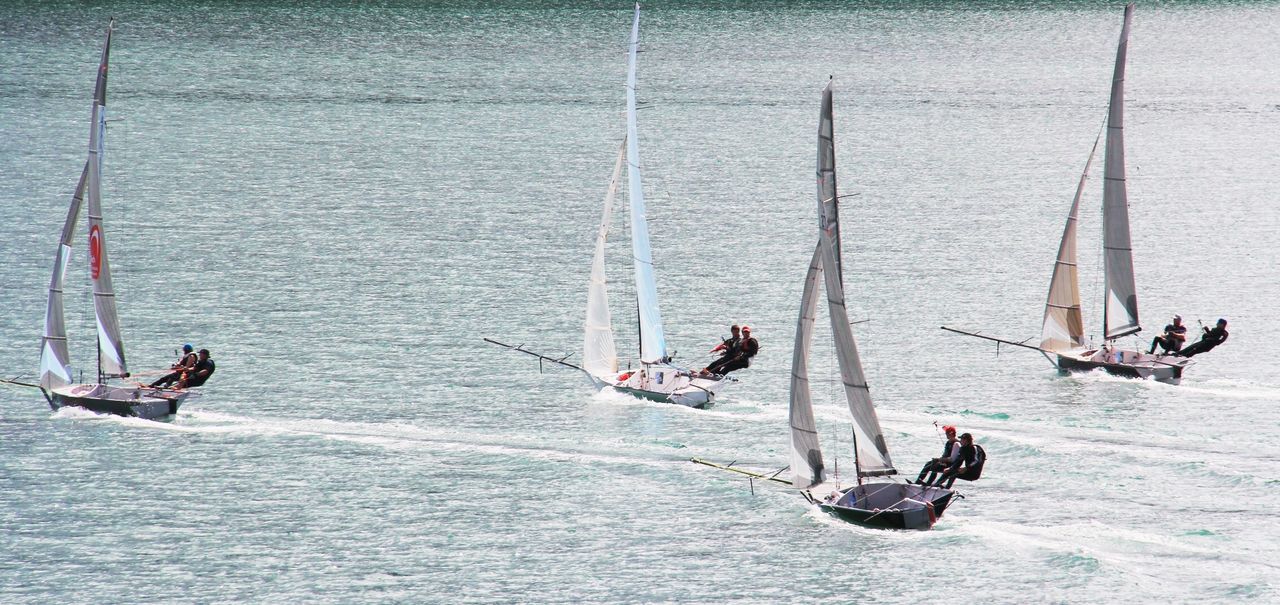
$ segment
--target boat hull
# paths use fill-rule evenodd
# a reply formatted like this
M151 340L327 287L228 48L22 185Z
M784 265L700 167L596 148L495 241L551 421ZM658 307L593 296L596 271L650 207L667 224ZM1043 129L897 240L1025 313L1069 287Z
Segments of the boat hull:
M715 391L730 379L720 376L698 376L686 370L672 366L651 365L638 372L626 372L615 378L607 377L590 377L597 388L611 388L616 391L641 399L703 409L714 403Z
M1057 366L1061 372L1087 372L1096 369L1102 369L1112 375L1131 378L1151 379L1176 385L1182 378L1184 369L1195 363L1191 359L1170 355L1152 355L1142 351L1113 349L1111 350L1089 350L1078 354L1062 353L1057 354Z
M816 505L822 510L844 521L868 527L883 529L902 529L929 530L943 514L954 495L953 491L937 487L892 483L867 483L844 490L824 500L815 500Z
M155 419L176 414L182 402L188 397L189 393L158 389L114 387L106 385L88 384L84 385L71 385L45 392L52 409L56 410L63 407L76 407L88 410L96 413L147 419Z

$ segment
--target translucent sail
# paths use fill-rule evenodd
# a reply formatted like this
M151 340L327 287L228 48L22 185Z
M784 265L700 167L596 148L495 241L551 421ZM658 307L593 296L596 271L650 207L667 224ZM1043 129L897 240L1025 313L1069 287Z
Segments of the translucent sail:
M74 192L55 257L53 273L48 290L48 301L42 337L40 369L40 384L46 391L72 383L64 310L63 289L77 225L83 204L89 167L87 162Z
M804 489L823 482L826 477L813 410L808 368L818 298L817 291L822 272L820 244L815 250L805 280L801 303L801 309L796 328L790 388L789 419L791 430L791 446L790 465L793 487Z
M106 90L110 44L114 21L108 27L107 36L102 55L95 88L89 148L88 172L86 185L89 230L88 243L90 270L94 291L94 302L99 344L99 362L101 374L108 377L126 375L127 371L108 258L105 233L103 229L101 197L101 173L106 113Z
M1100 136L1094 143L1079 181L1062 236L1051 279L1042 328L1041 348L1051 351L1066 351L1084 346L1084 333L1077 265L1077 237L1078 211L1083 191L1088 179L1092 162L1095 156Z
M668 358L658 299L643 195L637 131L636 104L636 69L640 7L636 4L629 46L628 72L626 88L627 142L628 173L634 269L640 330L640 354L642 362L658 362Z
M1104 166L1103 229L1104 264L1106 287L1104 303L1104 334L1107 339L1117 338L1140 331L1131 245L1126 184L1123 127L1124 82L1127 47L1134 5L1129 3L1125 10L1124 21L1117 51L1109 108Z
M830 83L824 91L820 117L817 166L819 183L817 192L819 213L820 237L806 280L793 360L790 413L792 428L792 466L797 485L811 485L822 477L823 468L813 421L807 372L813 318L816 313L816 286L820 273L826 290L829 314L844 393L853 421L859 476L896 475L870 395L848 318L842 276L839 270L837 198L835 182L832 112L832 91Z
M838 197L836 179L833 129L832 92L832 84L830 81L823 91L818 136L817 159L817 194L820 207L819 210L820 230L829 234L833 242L836 260L835 273L843 280L838 209Z
M626 151L626 138L620 147L604 201L601 223L598 231L591 272L584 335L584 369L593 376L603 376L616 374L618 366L608 301L605 271L605 247L611 223L614 200Z
M838 362L847 403L852 416L857 452L857 460L860 476L896 475L871 397L852 333L845 303L845 296L840 276L833 271L824 271L830 317L834 335ZM824 233L820 246L823 256L823 266L835 266L836 258L833 240Z

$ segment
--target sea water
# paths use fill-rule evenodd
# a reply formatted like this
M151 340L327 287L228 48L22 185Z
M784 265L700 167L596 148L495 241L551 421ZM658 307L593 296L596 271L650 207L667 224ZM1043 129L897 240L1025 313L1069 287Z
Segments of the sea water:
M1179 387L1092 374L1061 377L1037 354L940 331L941 324L1036 342L1052 263L1073 190L1104 116L1123 9L1119 3L655 3L644 7L639 77L641 155L663 319L676 360L698 368L731 322L751 325L762 353L707 412L593 392L580 374L484 343L483 336L578 360L590 259L610 170L624 130L625 47L632 13L627 3L13 3L0 9L0 374L32 380L58 230L86 155L93 79L108 17L119 19L111 59L103 191L106 231L129 363L137 373L164 369L184 341L212 350L218 373L177 416L163 423L50 410L35 390L0 388L0 602L18 603L818 602L908 603L958 599L981 603L1273 602L1280 598L1275 429L1280 427L1276 174L1280 136L1279 11L1275 3L1177 2L1138 6L1129 51L1125 129L1135 264L1144 331L1122 344L1144 348L1176 312L1192 329L1226 316L1233 336L1190 368ZM692 456L772 472L788 464L787 382L802 280L817 235L814 171L819 90L833 77L846 293L857 339L895 466L910 476L942 447L938 424L957 424L989 452L985 472L930 532L870 531L823 516L793 491L687 462ZM829 468L853 478L848 413L836 390L829 334L820 328L812 360L819 431ZM615 329L623 356L637 349L625 214L621 205L608 250ZM1081 209L1081 285L1089 334L1100 331L1099 166ZM93 328L82 244L70 267L66 299L76 372L94 376Z

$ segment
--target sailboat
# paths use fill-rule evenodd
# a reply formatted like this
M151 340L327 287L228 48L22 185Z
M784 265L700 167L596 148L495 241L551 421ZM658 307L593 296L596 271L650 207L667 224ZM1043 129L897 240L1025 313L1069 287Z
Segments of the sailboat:
M879 528L930 529L945 510L955 493L949 489L888 481L864 481L896 474L862 367L846 309L840 245L832 111L832 84L823 90L818 136L817 181L819 237L806 275L794 345L789 404L791 484L822 510L850 522ZM854 456L857 484L848 488L828 481L814 417L808 369L820 282L825 286L830 320L844 394L853 420Z
M68 406L81 407L95 412L146 418L156 418L176 413L181 403L194 393L182 390L108 384L109 380L129 377L108 258L101 197L101 184L106 116L106 89L110 48L114 19L109 24L98 70L93 100L88 158L76 187L62 231L51 279L41 347L39 388L53 409ZM87 199L89 269L92 280L97 334L98 362L96 383L79 383L73 382L63 304L63 285L70 258L80 214Z
M1116 58L1105 134L1102 240L1105 281L1102 332L1105 343L1100 347L1090 346L1085 336L1077 268L1076 226L1080 202L1097 148L1095 141L1076 189L1062 236L1050 283L1039 347L944 327L950 331L1041 351L1061 372L1088 371L1099 368L1114 375L1176 383L1193 360L1175 355L1151 354L1142 349L1123 349L1115 341L1140 331L1135 277L1132 254L1126 180L1123 121L1124 107L1124 81L1128 41L1134 6L1131 2L1126 7Z
M659 304L643 191L638 137L636 91L636 67L639 42L640 5L636 3L630 36L626 88L626 111L627 127L605 198L601 223L597 234L591 272L584 332L583 363L580 367L564 360L538 354L523 348L488 339L486 341L534 355L541 359L583 371L597 390L607 388L644 399L701 408L713 402L717 390L734 379L726 376L701 373L675 365L667 348ZM605 247L612 220L612 210L625 159L630 209L630 225L639 340L639 369L620 370L615 342L605 274Z

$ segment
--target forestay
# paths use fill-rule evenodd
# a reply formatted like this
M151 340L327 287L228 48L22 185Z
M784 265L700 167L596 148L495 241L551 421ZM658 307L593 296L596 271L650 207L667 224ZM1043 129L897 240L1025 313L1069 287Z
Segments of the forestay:
M1083 191L1087 183L1092 162L1095 156L1099 140L1096 138L1079 181L1062 236L1050 283L1042 329L1041 349L1059 352L1084 347L1084 332L1078 276L1077 247L1078 212Z
M1123 25L1117 52L1109 106L1104 168L1103 229L1104 265L1106 288L1104 303L1104 334L1107 339L1117 338L1140 331L1131 245L1126 184L1123 125L1125 67L1130 26L1135 5L1129 3L1126 7Z
M640 329L640 347L641 361L650 363L664 361L667 357L665 339L659 307L653 263L643 195L637 130L636 103L636 70L640 8L638 3L635 8L629 47L628 70L626 89L627 136L627 157L634 269Z
M614 200L626 151L626 138L620 147L604 201L601 223L597 234L595 251L591 271L584 335L584 351L583 368L594 377L615 375L618 367L616 349L609 310L605 272L605 248L608 234L611 224Z

